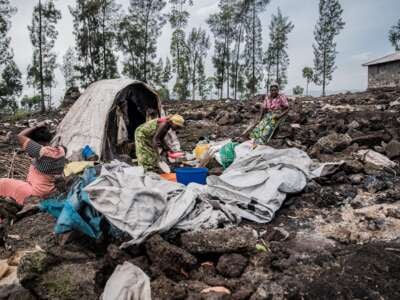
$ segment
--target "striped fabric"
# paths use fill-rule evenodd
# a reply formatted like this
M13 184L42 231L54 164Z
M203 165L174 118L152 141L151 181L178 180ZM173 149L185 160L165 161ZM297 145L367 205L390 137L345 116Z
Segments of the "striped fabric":
M34 157L33 163L34 167L40 172L47 175L60 175L63 173L64 167L66 163L66 159L64 154L64 150L58 147L44 147L37 143L31 140L27 144L25 149L29 156ZM59 155L52 157L45 154L55 152L64 155Z

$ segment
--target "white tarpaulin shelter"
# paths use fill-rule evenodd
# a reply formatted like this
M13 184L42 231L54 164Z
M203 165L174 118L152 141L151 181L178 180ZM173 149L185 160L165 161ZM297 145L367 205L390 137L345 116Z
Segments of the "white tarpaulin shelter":
M144 83L129 79L113 79L99 81L91 84L74 104L58 127L56 135L52 144L60 144L68 148L67 157L83 148L85 145L89 145L100 158L104 160L112 160L117 152L117 141L120 141L120 134L125 132L127 141L133 142L134 134L135 129L141 124L145 122L149 112L156 113L160 116L163 114L159 98L156 92Z

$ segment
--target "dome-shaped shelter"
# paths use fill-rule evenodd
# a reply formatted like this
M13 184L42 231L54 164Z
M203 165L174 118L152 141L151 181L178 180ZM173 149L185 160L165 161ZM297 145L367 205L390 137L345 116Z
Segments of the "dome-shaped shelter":
M127 154L122 152L119 146L121 139L134 143L134 132L139 125L145 122L150 113L152 115L162 116L163 112L159 98L156 92L146 84L142 82L129 79L113 79L109 80L101 80L90 85L70 109L58 127L56 135L53 140L53 144L59 144L67 147L68 152L66 157L70 157L74 152L79 151L87 144L105 161L113 159L120 154ZM179 144L175 136L172 132L169 136L169 143L173 145L175 149L179 149Z

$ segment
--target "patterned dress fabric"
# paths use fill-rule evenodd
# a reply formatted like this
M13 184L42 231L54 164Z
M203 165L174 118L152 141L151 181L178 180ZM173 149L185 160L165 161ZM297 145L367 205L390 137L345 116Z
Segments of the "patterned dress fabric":
M250 135L256 145L267 145L272 137L276 130L285 119L285 117L280 118L276 117L280 110L287 109L289 106L288 101L286 96L282 94L275 98L268 97L264 103L264 107L267 111L267 112L262 119L253 130Z
M156 132L158 127L159 119L153 119L143 124L136 129L135 134L135 140L136 154L139 166L141 166L147 171L153 171L157 169L158 165L158 155L155 151L153 144L153 138Z

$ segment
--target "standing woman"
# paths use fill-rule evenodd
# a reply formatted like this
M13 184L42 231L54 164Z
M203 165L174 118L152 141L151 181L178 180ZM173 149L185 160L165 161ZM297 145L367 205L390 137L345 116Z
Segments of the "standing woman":
M168 147L164 141L164 139L170 129L176 130L184 126L184 118L179 115L174 115L164 118L159 118L148 121L137 128L135 132L135 139L136 155L139 166L143 166L146 171L154 171L158 170L158 164L160 161L160 149L168 149Z
M18 204L23 205L26 199L31 196L35 196L43 198L48 196L56 190L55 181L57 175L62 175L66 161L64 147L53 147L48 145L53 137L44 123L41 123L35 127L26 129L18 134L18 140L22 148L33 160L28 173L26 181L11 179L0 179L0 197L8 197L14 199Z
M289 106L287 97L283 94L279 93L279 87L276 83L270 86L270 95L267 95L261 108L260 114L255 125L251 128L247 130L247 135L249 131L250 133L249 137L254 140L255 145L267 145L279 126L283 123L289 110Z

